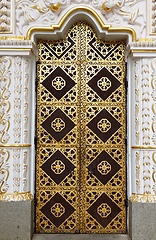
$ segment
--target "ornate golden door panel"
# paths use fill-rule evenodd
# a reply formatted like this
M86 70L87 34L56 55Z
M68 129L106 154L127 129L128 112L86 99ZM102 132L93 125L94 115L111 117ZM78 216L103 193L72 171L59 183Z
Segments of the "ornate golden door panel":
M56 41L38 41L38 49L39 63L37 69L38 80L37 95L37 153L36 176L36 196L37 200L36 213L36 231L42 233L46 232L51 233L55 232L62 233L72 232L91 233L117 233L126 231L126 210L125 206L126 190L126 177L125 134L126 121L125 106L125 87L124 83L125 75L125 63L124 59L125 49L125 44L122 42L107 42L98 39L91 27L84 23L78 23L70 29L67 36L64 40Z

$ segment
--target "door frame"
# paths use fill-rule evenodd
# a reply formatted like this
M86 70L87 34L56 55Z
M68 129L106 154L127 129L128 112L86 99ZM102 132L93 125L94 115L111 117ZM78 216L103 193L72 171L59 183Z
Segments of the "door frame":
M37 39L48 39L57 40L64 37L71 26L79 20L84 21L91 25L91 26L95 31L98 37L98 38L102 38L107 41L116 40L126 40L127 45L128 44L136 40L136 34L134 30L130 28L114 28L110 26L104 24L103 20L101 19L95 11L87 7L78 7L72 9L65 14L59 24L53 26L49 28L45 27L39 28L31 28L27 33L27 39L29 39L37 44ZM131 103L132 99L131 92L131 73L132 59L128 47L127 48L125 54L127 65L127 79L128 83L127 96L127 130L127 184L127 196L128 200L132 193L132 180L131 171L132 167L131 160L131 125L132 119L131 121L132 116L131 111L132 113ZM32 145L31 150L31 156L30 175L31 183L30 190L31 188L31 193L35 194L35 145L34 141L36 126L36 115L35 111L36 101L35 85L36 73L35 67L37 59L37 47L35 50L35 57L32 58L32 70L33 68L32 74L31 89L32 105L31 114L32 118L31 125L31 141ZM128 222L128 214L127 215L127 229L129 229ZM129 212L127 208L127 213Z

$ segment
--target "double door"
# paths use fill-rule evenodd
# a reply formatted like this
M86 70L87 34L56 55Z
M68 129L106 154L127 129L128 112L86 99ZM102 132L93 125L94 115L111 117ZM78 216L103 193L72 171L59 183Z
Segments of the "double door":
M37 93L37 121L36 128L37 136L36 159L36 196L37 200L36 211L36 231L40 233L121 233L126 231L126 210L125 206L126 190L126 151L125 146L126 124L125 99L125 42L108 42L98 39L96 34L92 28L86 23L81 22L74 25L69 31L65 39L57 41L38 41L38 57L39 63L37 67L37 76L38 80Z

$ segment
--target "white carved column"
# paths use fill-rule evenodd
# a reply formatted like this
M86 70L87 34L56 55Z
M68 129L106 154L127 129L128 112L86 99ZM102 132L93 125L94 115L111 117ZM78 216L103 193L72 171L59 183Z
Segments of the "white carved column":
M31 149L32 145L31 140L31 122L30 113L31 107L35 108L35 106L31 106L31 90L32 78L31 74L32 70L32 64L34 61L33 48L34 46L31 41L5 41L0 42L0 201L16 201L32 199L30 182L31 166Z
M155 55L156 43L151 41L152 42L141 42L131 43L129 46L130 50L131 62L131 67L130 72L129 81L131 81L131 90L130 94L131 102L131 111L129 121L129 127L131 124L131 132L128 134L131 134L131 159L130 157L131 165L131 175L132 179L131 192L132 194L130 198L132 202L156 202L156 60Z

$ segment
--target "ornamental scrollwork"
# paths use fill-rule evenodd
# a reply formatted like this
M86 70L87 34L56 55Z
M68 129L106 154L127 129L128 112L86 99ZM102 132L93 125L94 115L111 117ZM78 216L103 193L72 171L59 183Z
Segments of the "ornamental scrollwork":
M10 92L11 76L10 68L12 63L10 57L0 57L0 86L1 84L0 93L0 143L2 143L3 144L8 142L10 138L9 134L8 133L10 126L10 113L11 104L9 100L10 96Z
M7 182L9 177L9 166L8 161L10 157L10 155L9 151L8 151L5 149L0 149L0 194L5 193L6 193L9 187Z
M132 1L126 0L91 0L93 1L85 0L43 0L32 0L34 1L26 0L16 0L16 22L18 34L22 34L32 27L36 26L40 26L45 27L55 23L55 24L59 22L61 17L70 9L76 6L83 5L91 8L98 12L98 14L102 16L105 24L110 24L115 26L126 25L134 25L139 28L139 32L142 33L146 25L144 17L144 13L142 9L140 9L139 4L141 1L144 5L144 0L130 0Z

